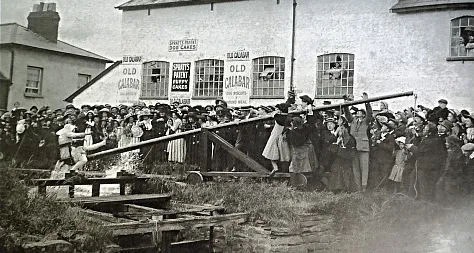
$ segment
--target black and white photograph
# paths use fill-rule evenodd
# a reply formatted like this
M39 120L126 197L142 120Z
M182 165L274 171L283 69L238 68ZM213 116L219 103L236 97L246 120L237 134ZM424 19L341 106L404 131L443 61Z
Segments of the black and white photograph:
M474 0L82 0L0 0L0 253L396 253L474 253Z

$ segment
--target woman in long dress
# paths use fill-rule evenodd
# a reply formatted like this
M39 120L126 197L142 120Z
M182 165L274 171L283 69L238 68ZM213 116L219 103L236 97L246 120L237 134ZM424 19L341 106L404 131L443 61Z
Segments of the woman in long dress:
M288 126L288 113L289 103L283 103L276 106L277 110L274 116L275 124L273 129L262 153L263 156L271 161L273 169L269 175L274 175L278 170L278 161L290 161L291 156L289 146L284 133L285 128Z
M85 121L86 126L85 133L87 134L84 139L84 147L86 147L90 146L94 143L92 135L92 128L93 128L95 124L94 119L94 112L92 111L88 111L86 115L86 123Z
M185 159L186 153L186 149L185 140L183 138L179 139L173 140L168 143L167 152L168 150L168 161L173 162L183 163ZM182 132L181 131L182 126L182 122L177 112L172 112L172 116L170 120L168 122L168 127L167 135L169 135Z

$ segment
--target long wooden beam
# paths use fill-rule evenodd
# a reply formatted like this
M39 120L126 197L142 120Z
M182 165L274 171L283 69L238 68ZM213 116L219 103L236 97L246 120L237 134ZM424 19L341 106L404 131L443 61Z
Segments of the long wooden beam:
M201 132L201 129L193 129L195 130L191 130L162 137L152 139L144 141L124 147L116 148L111 149L95 153L87 156L89 160L98 158L109 155L117 154L138 149L142 147L149 146L162 142L170 141L178 139Z
M252 159L241 151L236 148L220 136L215 133L209 132L209 138L217 145L221 147L225 150L231 155L235 158L239 160L244 163L253 170L259 173L264 174L269 174L269 171L266 169L260 164Z

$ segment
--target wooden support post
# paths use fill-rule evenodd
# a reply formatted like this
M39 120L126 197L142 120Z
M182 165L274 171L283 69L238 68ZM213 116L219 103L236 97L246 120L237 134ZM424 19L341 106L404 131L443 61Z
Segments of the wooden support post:
M98 182L92 184L92 197L96 197L100 196L100 183L96 183Z
M162 234L161 249L161 253L172 253L171 249L171 245L174 239L179 231L163 231Z
M68 194L69 198L74 198L75 190L74 184L71 180L71 183L68 188ZM67 173L65 173L65 178L66 180L71 178L75 176L76 174L75 170L71 170Z
M201 151L202 149L201 158L202 163L201 166L201 171L208 172L206 171L211 171L212 165L212 144L209 140L209 130L206 128L202 128L201 135L201 146L202 144Z
M48 187L44 184L45 185L38 185L38 194L41 195L45 196L46 194L46 187Z
M209 132L209 139L217 145L221 147L234 157L242 162L250 168L255 171L262 174L269 174L270 172L260 164L236 148L231 144L221 137L215 133Z
M209 237L209 253L213 253L214 251L213 252L214 238L214 226L210 226ZM214 215L214 211L211 211L210 214L212 216Z

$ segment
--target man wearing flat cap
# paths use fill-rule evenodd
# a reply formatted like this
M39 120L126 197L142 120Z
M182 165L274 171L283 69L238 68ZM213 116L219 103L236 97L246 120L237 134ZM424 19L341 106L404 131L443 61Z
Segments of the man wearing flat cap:
M426 119L430 122L432 122L436 124L443 121L443 120L447 119L449 113L449 109L447 107L448 101L445 99L440 99L438 102L438 106L433 108L433 109L427 112Z

